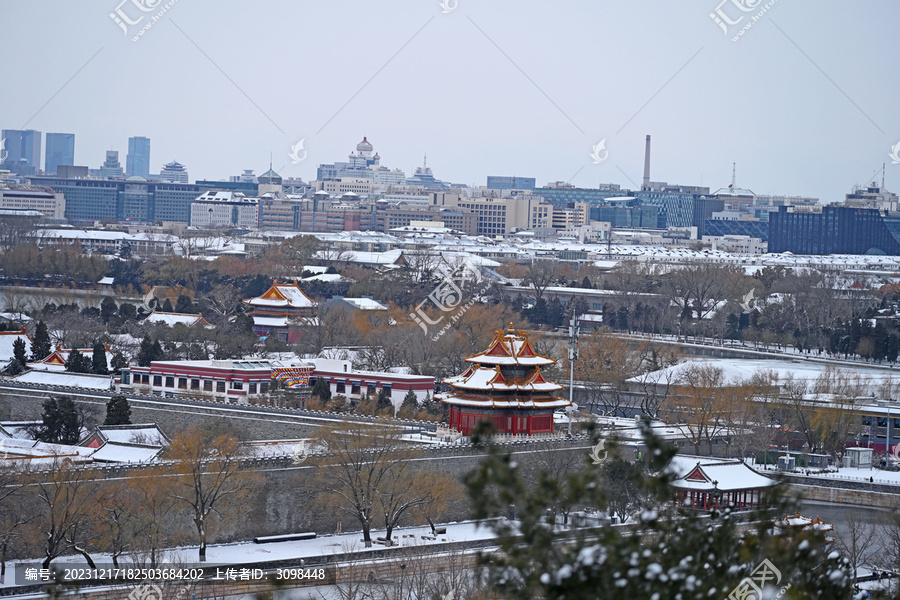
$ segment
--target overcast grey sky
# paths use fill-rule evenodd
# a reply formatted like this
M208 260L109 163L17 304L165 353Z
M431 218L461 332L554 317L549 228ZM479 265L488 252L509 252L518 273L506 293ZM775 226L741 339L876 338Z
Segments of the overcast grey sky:
M343 160L365 134L388 166L411 172L426 153L437 178L483 185L488 174L534 176L539 184L566 179L581 187L608 181L630 187L641 182L645 134L653 137L651 179L716 188L730 184L732 163L737 162L737 184L760 193L803 194L834 202L887 163L886 187L900 192L900 164L891 164L890 150L900 139L897 29L900 24L900 4L894 0L860 2L769 0L719 0L661 1L607 0L552 2L526 1L418 0L414 2L178 0L168 9L158 0L96 0L73 2L0 2L0 35L5 61L0 128L76 133L76 163L98 168L107 149L118 149L124 167L128 136L143 135L152 138L151 172L174 158L186 165L192 178L221 179L251 167L258 174L268 167L269 153L281 175L313 179L317 163ZM607 160L595 165L589 154L594 144L606 138ZM295 165L287 153L304 138L307 158ZM724 32L709 15L719 8L719 15L737 23ZM131 38L161 10L165 12L135 43ZM118 12L138 24L118 26L109 15ZM747 23L753 23L736 42L731 39Z

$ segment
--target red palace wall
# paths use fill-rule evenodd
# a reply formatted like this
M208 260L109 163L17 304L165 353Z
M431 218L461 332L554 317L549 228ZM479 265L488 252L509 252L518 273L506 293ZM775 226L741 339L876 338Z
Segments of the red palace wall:
M470 413L451 407L449 417L449 428L456 429L466 436L471 435L477 423L482 420L492 420L498 433L521 434L552 433L554 429L553 414L516 415L504 414L487 415L483 414Z

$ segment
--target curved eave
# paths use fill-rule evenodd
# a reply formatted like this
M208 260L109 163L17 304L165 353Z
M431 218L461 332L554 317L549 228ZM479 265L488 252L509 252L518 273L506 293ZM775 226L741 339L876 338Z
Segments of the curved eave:
M555 360L539 357L509 357L495 356L475 355L464 359L465 361L485 365L493 365L508 366L512 365L529 366L540 366L554 364Z
M566 399L552 396L535 398L518 398L514 396L504 397L476 397L464 396L449 393L436 395L439 400L447 404L477 408L507 408L530 409L545 409L552 410L569 406L570 402Z
M469 385L464 381L451 381L445 380L443 381L457 389L474 391L479 392L488 392L492 391L499 392L545 392L558 391L564 388L562 385L554 383L530 384L515 385L501 384L489 384L488 388L477 385Z

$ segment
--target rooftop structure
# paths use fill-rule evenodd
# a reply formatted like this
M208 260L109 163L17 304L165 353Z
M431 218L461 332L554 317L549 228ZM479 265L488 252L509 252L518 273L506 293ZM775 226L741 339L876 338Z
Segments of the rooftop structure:
M767 490L776 484L775 481L756 472L740 459L727 460L692 456L676 455L667 468L676 476L671 485L675 491L675 505L702 510L718 510L730 506L734 510L750 510L759 505Z
M181 324L188 327L197 326L211 327L209 323L203 318L202 314L189 314L158 311L154 311L140 322L143 324L163 324L169 326L173 326L177 324Z
M254 319L254 331L261 336L274 335L284 341L289 341L289 327L291 322L315 317L315 310L319 303L310 299L300 288L296 281L292 283L280 283L276 279L270 288L260 296L243 301L249 310L247 314Z
M158 177L160 182L168 182L188 184L189 182L189 177L185 166L174 160L166 165L165 164Z
M554 364L555 360L536 354L525 331L510 328L507 332L498 329L488 349L464 359L471 364L462 374L444 379L443 382L451 387L451 391L438 396L441 401L450 406L450 425L465 435L470 435L479 421L492 420L497 431L501 433L522 434L553 433L553 411L571 405L568 400L557 397L552 394L562 389L561 385L545 378L541 372L540 367Z
M30 337L27 333L24 326L20 331L0 331L0 366L4 366L14 358L13 348L15 341L22 340L26 345L26 351L30 352L32 341Z
M273 370L286 365L276 361L262 360L228 360L153 361L149 367L134 366L123 370L116 383L117 391L129 391L136 390L158 396L169 397L182 396L246 404L252 399L267 392Z
M65 366L71 352L76 350L89 360L93 360L93 348L64 349L57 345L53 352L45 358L39 361L33 363L29 363L29 367L35 370L50 371L55 371L60 372L65 371ZM104 343L107 365L111 364L113 358L113 354L108 344Z

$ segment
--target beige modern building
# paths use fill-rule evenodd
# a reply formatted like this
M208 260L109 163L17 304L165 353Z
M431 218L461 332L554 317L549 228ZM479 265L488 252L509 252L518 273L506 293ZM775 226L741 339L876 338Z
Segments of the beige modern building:
M372 194L374 183L372 179L365 178L343 177L335 180L327 180L323 182L323 190L333 196L339 196L349 192L360 194Z
M33 210L40 212L50 219L65 219L65 198L62 193L58 193L48 186L32 185L19 185L9 184L0 186L0 208L5 209Z
M520 230L531 230L539 228L548 228L552 227L553 211L552 205L544 201L542 197L529 194L524 194L513 197L484 197L468 197L457 192L432 192L431 197L431 206L466 209L478 215L477 234L490 236L507 235Z

